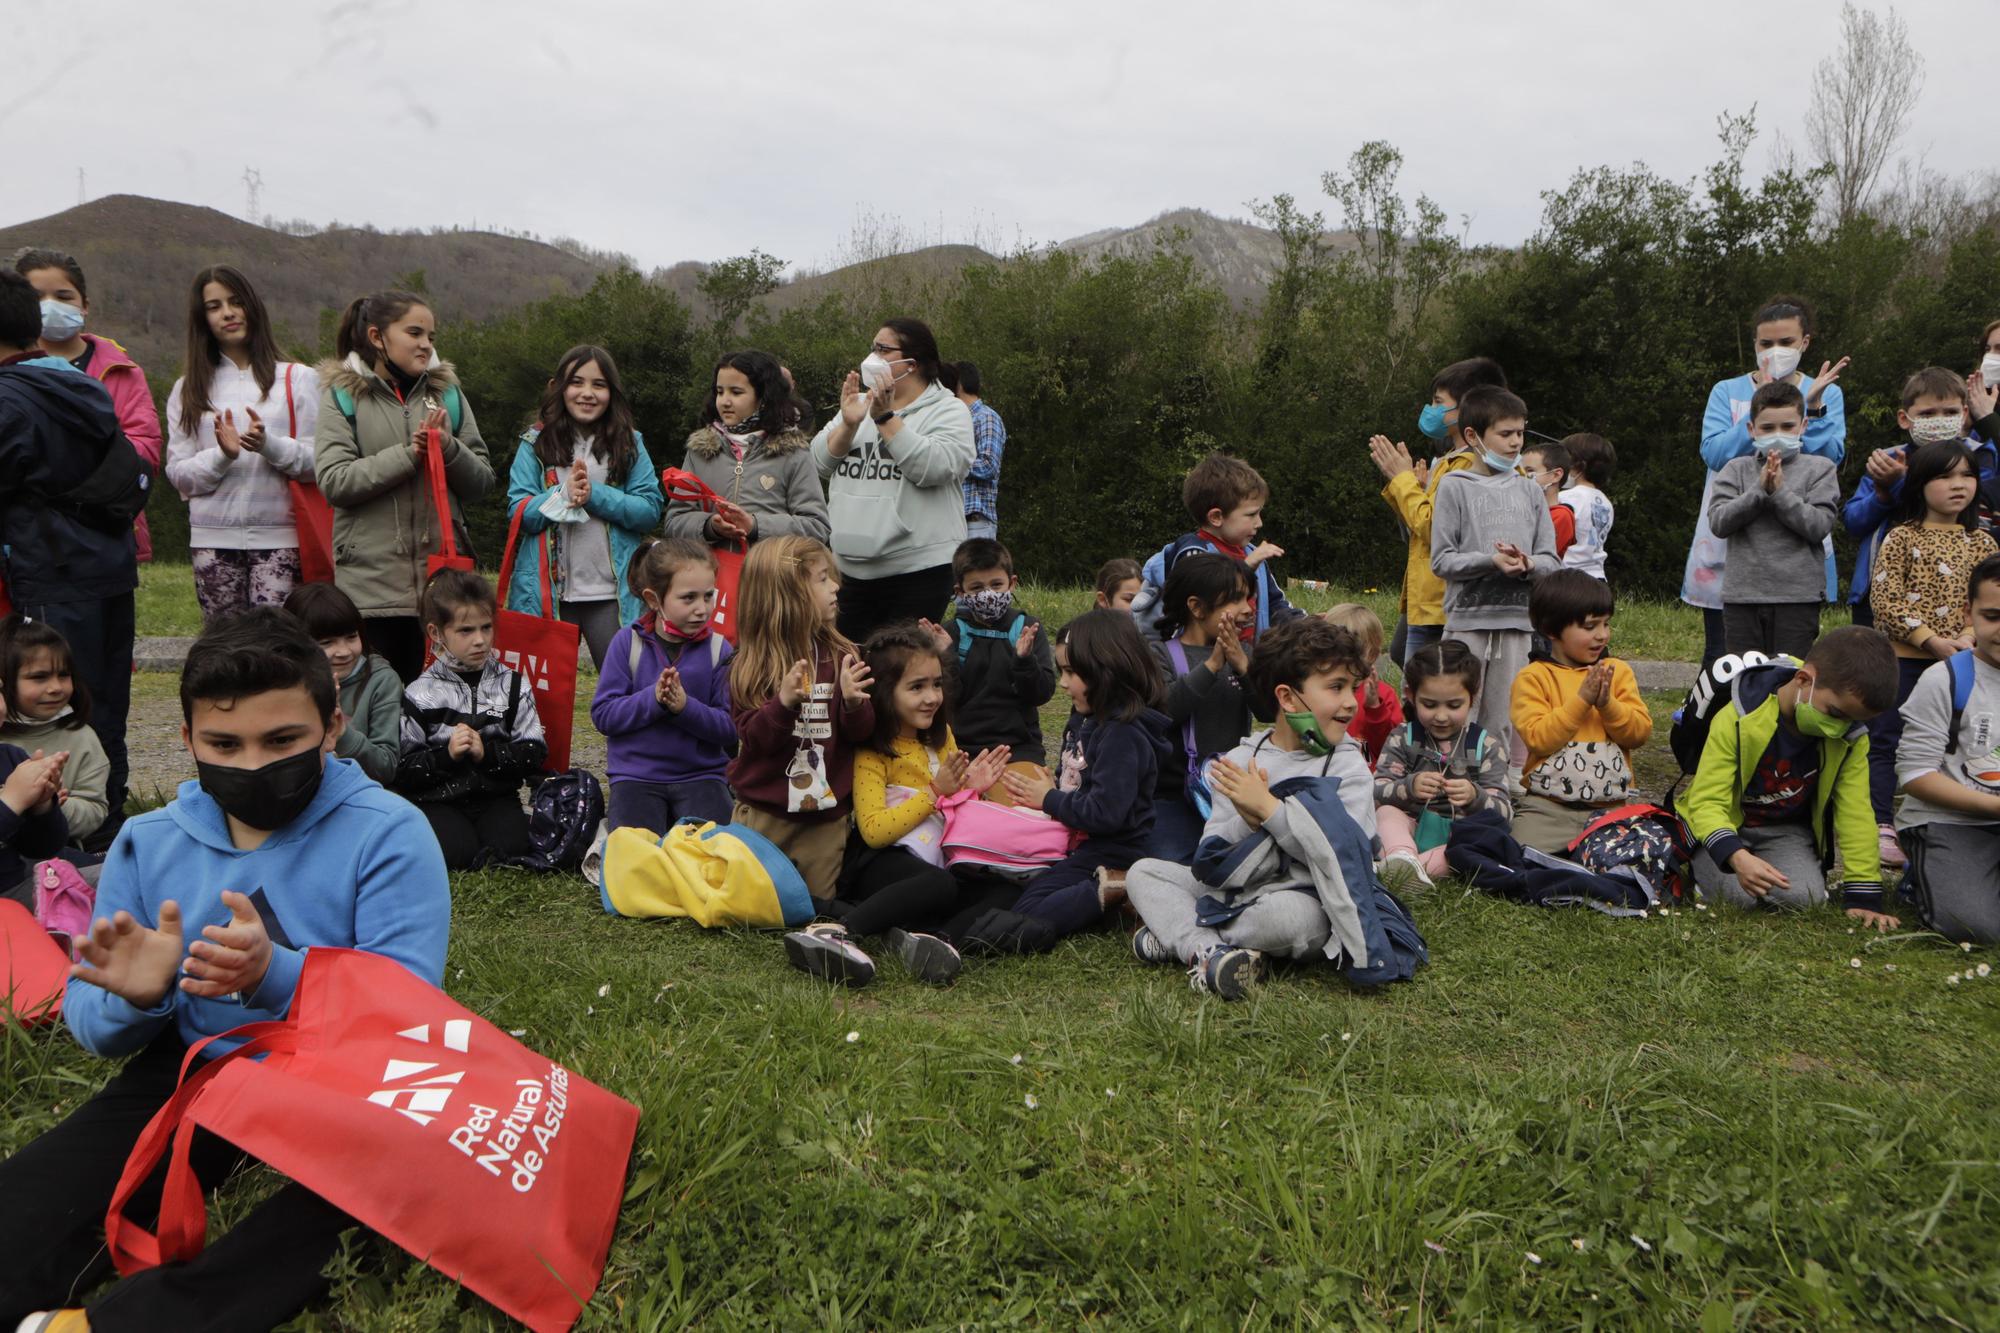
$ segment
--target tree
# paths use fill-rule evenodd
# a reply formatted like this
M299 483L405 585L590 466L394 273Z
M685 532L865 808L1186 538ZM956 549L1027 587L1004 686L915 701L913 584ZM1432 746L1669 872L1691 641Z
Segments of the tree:
M1832 201L1835 224L1844 224L1861 211L1904 132L1923 87L1923 64L1908 42L1906 23L1891 9L1886 18L1848 3L1841 10L1842 44L1840 52L1818 63L1806 125L1807 140L1813 152L1833 168Z
M696 280L697 290L709 304L713 331L718 342L726 341L741 319L757 300L777 288L785 262L754 247L749 254L723 260L708 268Z

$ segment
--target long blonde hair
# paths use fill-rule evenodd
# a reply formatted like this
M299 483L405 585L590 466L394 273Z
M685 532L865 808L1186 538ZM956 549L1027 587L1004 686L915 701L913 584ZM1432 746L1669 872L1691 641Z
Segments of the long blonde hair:
M818 540L795 534L762 539L753 545L743 567L737 599L738 636L730 673L731 698L747 706L760 706L776 694L785 675L800 658L813 663L822 650L836 661L857 650L832 624L824 623L812 592L811 578L815 565L823 566L837 582L838 570L831 552Z

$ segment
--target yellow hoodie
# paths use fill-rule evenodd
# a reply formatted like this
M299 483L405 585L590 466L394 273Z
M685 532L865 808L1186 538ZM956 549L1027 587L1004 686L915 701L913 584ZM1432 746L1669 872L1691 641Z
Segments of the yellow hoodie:
M1404 621L1414 625L1442 625L1445 620L1443 605L1444 583L1431 566L1431 528L1435 495L1439 482L1446 473L1470 466L1476 458L1469 450L1458 450L1432 461L1427 483L1419 486L1414 471L1400 473L1383 487L1381 494L1394 511L1407 533L1406 564L1399 607Z
M1516 676L1511 693L1511 721L1529 752L1523 771L1523 784L1531 791L1570 804L1605 805L1624 801L1631 793L1631 752L1645 746L1654 726L1629 663L1613 658L1610 695L1601 709L1585 702L1579 695L1588 668L1563 666L1548 658L1536 658ZM1547 762L1548 768L1538 785L1534 776Z

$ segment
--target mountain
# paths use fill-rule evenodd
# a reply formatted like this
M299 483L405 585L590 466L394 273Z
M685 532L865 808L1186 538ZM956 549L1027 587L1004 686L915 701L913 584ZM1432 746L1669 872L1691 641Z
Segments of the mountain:
M1242 221L1221 218L1200 209L1180 209L1166 212L1136 227L1095 231L1060 243L1058 248L1091 260L1112 255L1145 255L1163 243L1184 249L1236 302L1248 302L1261 298L1282 261L1282 248L1276 231Z
M609 261L587 260L541 242L486 232L390 233L340 227L309 235L295 235L252 224L213 209L129 195L111 195L42 219L0 228L0 258L28 245L68 250L82 261L93 299L91 324L118 339L153 376L169 380L178 374L184 356L189 282L195 272L212 263L229 263L247 274L270 310L282 349L304 355L317 347L322 313L342 311L356 296L389 286L421 269L448 339L452 322L480 320L552 295L584 291Z

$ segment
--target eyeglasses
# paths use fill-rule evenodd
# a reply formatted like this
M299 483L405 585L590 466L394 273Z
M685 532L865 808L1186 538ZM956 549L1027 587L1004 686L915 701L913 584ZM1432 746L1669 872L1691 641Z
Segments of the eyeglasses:
M876 342L870 350L876 354L886 357L900 356L902 349L898 347L884 345Z

